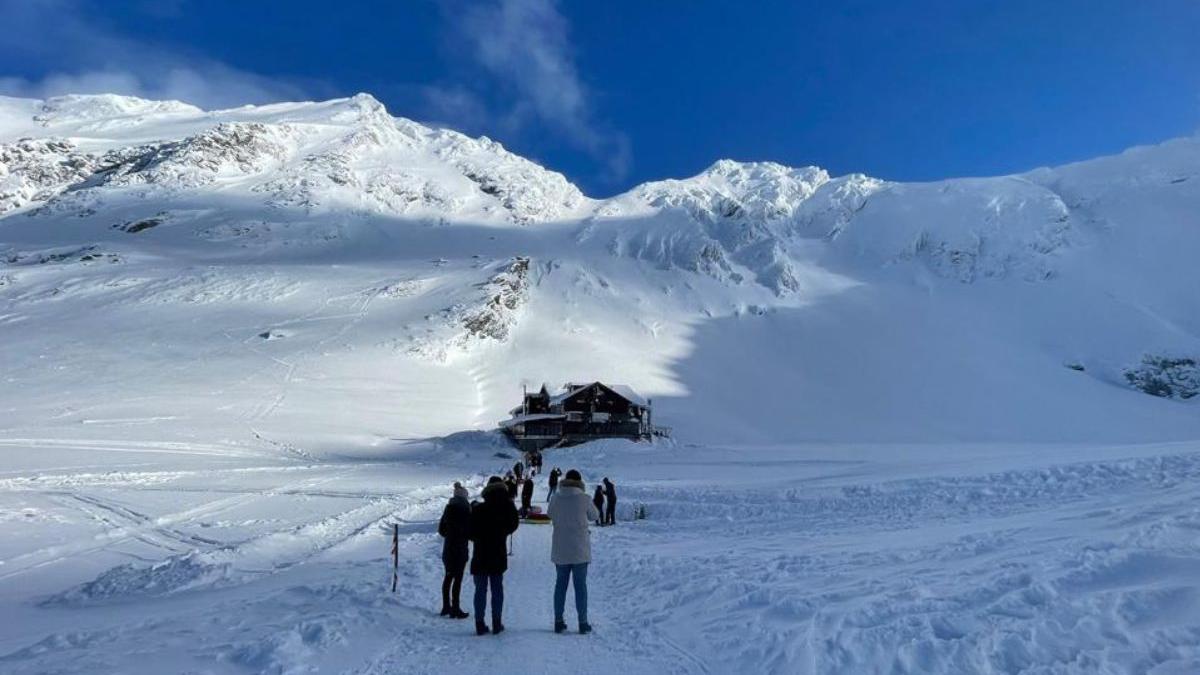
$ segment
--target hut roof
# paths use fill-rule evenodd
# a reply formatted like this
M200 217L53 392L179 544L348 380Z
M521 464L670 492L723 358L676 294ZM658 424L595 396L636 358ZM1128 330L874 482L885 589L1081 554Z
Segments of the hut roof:
M551 398L551 404L562 403L577 394L595 385L598 385L606 388L633 404L640 406L648 406L648 401L635 392L630 386L621 384L606 384L598 381L586 384L568 384L565 391Z

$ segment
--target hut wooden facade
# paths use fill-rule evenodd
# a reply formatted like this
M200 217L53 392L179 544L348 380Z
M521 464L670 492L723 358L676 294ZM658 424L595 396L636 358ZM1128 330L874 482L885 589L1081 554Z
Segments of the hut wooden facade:
M592 382L586 384L574 383L566 385L561 393L551 395L544 385L539 391L525 394L522 404L510 411L511 418L500 423L502 429L523 452L573 445L601 438L647 439L655 435L663 435L665 430L655 428L652 423L651 401L643 398L628 386Z

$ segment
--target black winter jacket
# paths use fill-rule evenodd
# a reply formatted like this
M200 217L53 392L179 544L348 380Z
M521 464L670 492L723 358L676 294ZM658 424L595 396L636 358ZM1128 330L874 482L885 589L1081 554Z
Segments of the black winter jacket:
M470 522L470 538L474 545L474 551L469 572L473 575L491 575L504 573L507 569L507 551L506 538L518 529L519 521L517 509L509 498L503 483L488 484L482 492L483 502L475 503L472 508Z
M467 560L469 552L471 509L470 503L463 497L453 497L445 507L438 526L438 534L444 538L442 554L443 560L447 562Z

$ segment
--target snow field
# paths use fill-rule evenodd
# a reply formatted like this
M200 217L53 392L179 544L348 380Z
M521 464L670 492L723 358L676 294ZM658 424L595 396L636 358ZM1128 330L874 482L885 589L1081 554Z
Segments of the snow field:
M630 672L1055 672L1060 673L1189 672L1200 659L1199 567L1200 500L1191 486L1200 475L1200 449L1192 445L1060 449L1058 458L1019 446L957 449L979 460L950 470L929 460L939 448L917 449L909 459L892 447L745 447L737 460L720 448L602 443L550 454L550 465L581 467L590 483L610 475L620 487L619 526L594 530L595 557L590 582L594 636L554 635L549 628L553 570L548 560L550 527L529 525L520 528L506 586L506 635L476 639L470 623L436 617L441 568L435 525L452 479L465 480L476 494L487 472L506 464L489 438L475 435L436 444L398 444L390 462L248 464L203 472L127 472L11 478L0 487L4 500L44 514L36 529L68 541L25 541L26 551L4 556L5 604L21 620L0 644L7 672L26 673L103 667L124 672L153 672L164 667L205 672L485 672L519 660L530 673L553 672L567 660L580 672L601 672L619 663ZM390 525L401 525L400 589L390 595ZM635 504L645 504L649 518L630 522Z

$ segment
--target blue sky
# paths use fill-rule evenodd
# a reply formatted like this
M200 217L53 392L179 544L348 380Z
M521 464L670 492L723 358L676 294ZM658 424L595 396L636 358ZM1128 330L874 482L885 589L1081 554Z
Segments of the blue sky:
M1082 159L1195 132L1200 123L1200 3L1192 0L1056 0L1052 2L949 0L737 3L700 1L572 2L545 0L254 1L212 0L0 0L7 27L0 34L0 93L29 96L102 91L180 98L208 107L286 99L319 99L370 91L394 113L496 138L513 150L564 173L591 195L606 196L648 179L694 175L718 158L821 165L834 173L861 172L898 181L995 174Z

